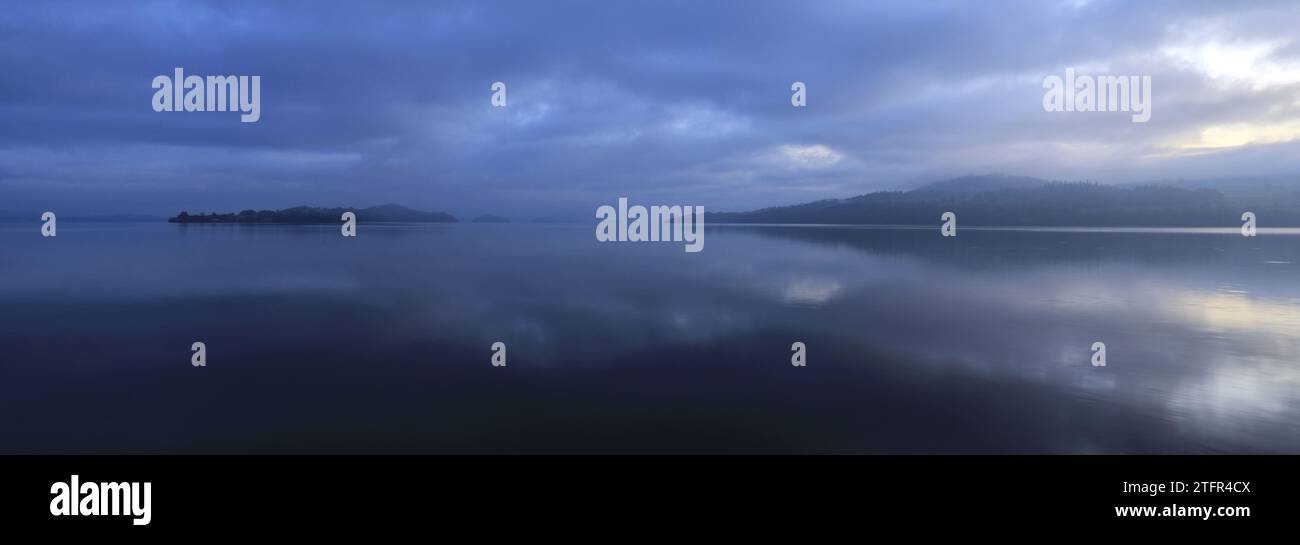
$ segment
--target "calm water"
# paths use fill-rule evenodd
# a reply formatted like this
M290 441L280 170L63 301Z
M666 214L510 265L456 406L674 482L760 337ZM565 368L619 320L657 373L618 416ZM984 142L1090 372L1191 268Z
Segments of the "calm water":
M342 239L336 227L61 223L57 239L42 239L36 223L0 225L0 452L1054 452L1300 452L1300 234L1266 232L1250 240L1231 229L1220 232L1006 231L963 229L956 239L942 239L936 230L736 226L708 226L704 252L687 255L679 243L598 244L592 225L363 225L357 239ZM508 368L490 367L490 345L507 342ZM190 344L207 343L208 367L190 366ZM807 343L808 366L790 366L790 344ZM1091 367L1091 343L1106 342L1108 366Z

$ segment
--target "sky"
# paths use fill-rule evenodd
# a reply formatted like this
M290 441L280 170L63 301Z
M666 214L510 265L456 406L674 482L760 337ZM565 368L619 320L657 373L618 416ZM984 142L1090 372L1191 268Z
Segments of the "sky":
M150 214L314 206L370 206L389 202L468 217L491 213L524 220L544 216L584 217L621 196L645 204L700 205L711 211L735 211L911 187L952 176L993 173L1118 183L1201 177L1278 176L1300 179L1300 3L1233 1L1046 1L934 2L786 1L242 2L14 2L0 10L0 211L60 210L67 214ZM178 67L192 75L261 75L261 119L247 124L229 112L155 112L151 82ZM1085 74L1152 76L1151 121L1135 124L1125 112L1050 112L1043 110L1044 79L1070 68ZM791 83L805 82L807 106L791 106ZM493 108L491 85L506 83L507 106Z

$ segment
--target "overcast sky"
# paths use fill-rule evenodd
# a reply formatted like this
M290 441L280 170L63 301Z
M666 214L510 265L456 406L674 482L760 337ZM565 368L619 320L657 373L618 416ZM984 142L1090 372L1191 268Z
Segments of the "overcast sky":
M0 13L0 210L61 210L68 214L141 213L397 203L469 217L490 212L524 219L555 214L582 216L622 195L649 204L696 204L720 212L898 189L953 175L1000 172L1050 178L1125 182L1184 177L1298 174L1300 166L1300 2L1168 1L897 2L686 1L322 3L222 2L11 2ZM1131 123L1129 113L1044 112L1042 80L1069 67L1083 74L1152 75L1154 102L1149 123ZM177 67L193 75L261 75L261 121L241 124L236 113L153 112L151 81ZM492 108L490 87L496 80L507 84L508 107ZM790 84L807 83L807 108L792 108Z

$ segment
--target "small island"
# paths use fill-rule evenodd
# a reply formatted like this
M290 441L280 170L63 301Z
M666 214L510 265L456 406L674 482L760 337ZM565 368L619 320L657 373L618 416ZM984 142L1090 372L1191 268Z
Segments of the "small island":
M340 222L343 213L350 212L356 214L358 222L390 222L433 223L458 222L455 217L444 212L429 212L416 210L393 204L389 204L360 209L348 207L332 208L324 208L301 206L279 210L246 210L236 213L189 214L186 210L167 220L172 223L254 223L277 224L331 224Z

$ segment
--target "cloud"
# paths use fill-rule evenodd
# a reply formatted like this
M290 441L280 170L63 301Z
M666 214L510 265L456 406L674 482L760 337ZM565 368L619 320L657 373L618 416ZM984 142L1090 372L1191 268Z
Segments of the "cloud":
M0 186L11 208L167 213L183 208L243 209L305 204L362 206L391 201L465 214L494 213L524 217L579 211L618 195L641 195L734 210L890 189L916 180L987 171L1118 182L1200 175L1209 159L1219 173L1287 174L1300 123L1300 7L1291 2L1009 2L995 8L968 2L864 3L845 0L807 4L771 1L731 3L483 2L396 3L382 9L342 2L152 2L127 6L88 2L19 3L0 14ZM1133 125L1125 114L1066 115L1041 110L1042 78L1068 69L1153 76L1156 100L1151 123ZM150 79L179 65L192 74L263 75L262 121L246 125L222 114L152 112ZM792 81L808 84L808 108L789 106ZM507 82L509 107L491 108L490 84Z
M810 168L822 168L832 166L839 162L844 157L840 153L824 145L817 144L801 146L797 145L787 145L781 146L781 153L788 163L797 167Z

